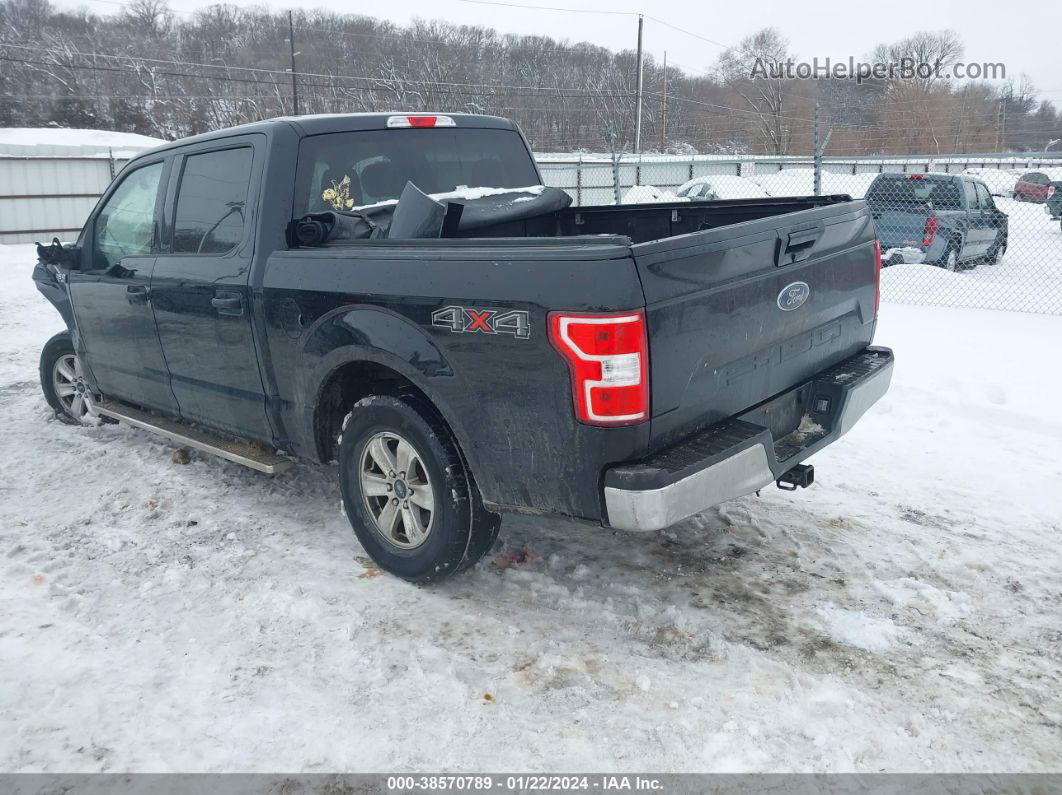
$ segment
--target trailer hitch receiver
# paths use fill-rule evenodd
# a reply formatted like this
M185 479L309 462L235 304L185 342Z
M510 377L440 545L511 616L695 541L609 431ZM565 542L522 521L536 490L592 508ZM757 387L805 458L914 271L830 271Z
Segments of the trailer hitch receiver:
M784 473L777 479L776 484L778 488L788 491L795 491L798 487L805 488L811 485L814 481L814 465L799 464Z

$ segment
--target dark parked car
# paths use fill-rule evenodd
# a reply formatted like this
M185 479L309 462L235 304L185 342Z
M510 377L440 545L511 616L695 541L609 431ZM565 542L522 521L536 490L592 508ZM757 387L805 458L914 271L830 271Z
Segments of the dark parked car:
M361 114L277 119L173 142L132 159L102 198L73 248L41 246L34 278L70 328L45 345L40 368L45 396L61 418L76 422L99 413L270 473L290 465L292 456L337 462L343 508L365 550L384 569L416 583L439 580L478 561L494 544L502 511L565 516L626 530L655 530L777 481L784 488L807 486L813 473L803 460L844 434L888 388L894 359L888 349L870 346L876 326L880 261L867 205L839 196L571 208L567 194L545 187L526 140L513 122L489 116Z
M1039 203L1045 203L1056 191L1056 187L1059 177L1055 172L1043 171L1031 171L1022 175L1016 183L1014 189L1014 198L1019 201Z
M1008 238L1008 217L996 207L993 197L983 182L966 175L916 174L880 174L867 190L866 199L874 217L885 264L913 261L925 262L952 270L974 266L980 262L995 264L1006 250Z
M1059 220L1062 216L1062 180L1054 180L1051 184L1055 191L1049 196L1045 203L1045 210L1052 220Z

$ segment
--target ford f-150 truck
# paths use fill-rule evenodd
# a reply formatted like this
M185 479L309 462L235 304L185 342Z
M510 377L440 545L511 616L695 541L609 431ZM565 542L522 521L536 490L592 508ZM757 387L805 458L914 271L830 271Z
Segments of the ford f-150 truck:
M492 547L505 511L563 516L625 530L656 530L775 482L785 489L809 485L814 474L804 460L845 433L887 389L894 361L890 350L871 346L878 310L880 262L874 223L865 203L841 196L581 207L543 182L524 136L510 120L478 115L360 114L276 119L176 141L136 157L122 170L90 216L76 244L41 246L34 279L70 329L46 343L39 366L45 396L60 418L70 422L122 421L270 473L299 457L337 463L344 511L365 550L384 569L417 584L439 580L474 563Z
M933 264L951 271L976 267L977 263L996 264L1006 252L1008 237L1008 216L997 208L989 190L983 182L967 175L883 173L876 178L866 192L866 201L875 219L885 266L908 262Z

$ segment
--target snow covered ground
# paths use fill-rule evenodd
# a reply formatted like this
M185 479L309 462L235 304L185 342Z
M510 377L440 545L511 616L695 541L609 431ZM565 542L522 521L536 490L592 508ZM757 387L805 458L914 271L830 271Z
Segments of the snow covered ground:
M878 340L895 348L898 362L892 391L847 437L814 458L819 481L793 496L773 489L711 510L663 534L629 535L554 520L507 518L499 548L473 572L435 589L419 589L379 573L365 558L340 512L335 468L304 464L272 479L204 455L174 464L171 445L128 427L70 428L51 418L37 385L38 348L61 324L30 283L31 246L0 247L0 588L0 771L377 771L414 769L616 771L1062 771L1062 542L1060 370L1051 356L1062 334L1060 317L883 304Z

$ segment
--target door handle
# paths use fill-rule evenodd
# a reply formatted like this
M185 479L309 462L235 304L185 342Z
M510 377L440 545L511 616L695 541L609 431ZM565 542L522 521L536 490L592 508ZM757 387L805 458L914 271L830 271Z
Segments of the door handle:
M244 312L242 296L238 293L230 292L218 292L211 302L212 306L216 309L219 315L232 316L242 316Z
M797 262L807 258L812 248L824 231L821 227L817 226L789 232L786 238L779 240L776 258L776 266L781 266Z
M149 297L149 287L140 285L129 285L126 290L127 302L131 304L146 303Z

